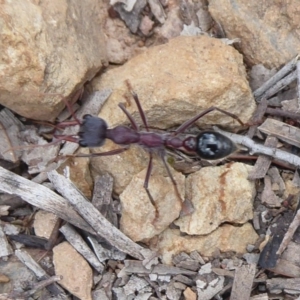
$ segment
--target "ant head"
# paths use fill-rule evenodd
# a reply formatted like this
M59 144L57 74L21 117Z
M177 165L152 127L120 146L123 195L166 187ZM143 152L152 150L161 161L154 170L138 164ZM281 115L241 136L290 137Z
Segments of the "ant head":
M196 138L197 141L196 152L201 158L209 160L221 159L227 156L238 149L233 142L228 138L221 134L217 132L211 131L202 131Z
M83 120L81 125L78 134L80 138L79 141L79 145L82 147L99 147L103 145L105 141L106 137L107 125L105 121L102 119L88 114L83 117Z

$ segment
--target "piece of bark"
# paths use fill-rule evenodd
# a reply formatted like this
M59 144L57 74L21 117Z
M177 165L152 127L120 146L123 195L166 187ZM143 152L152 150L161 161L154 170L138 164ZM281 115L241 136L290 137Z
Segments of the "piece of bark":
M51 285L53 285L58 281L62 279L62 276L56 275L57 276L53 276L39 282L33 285L30 290L24 292L23 295L26 300L29 296L30 296L34 295L37 291L42 289L46 287L46 288L50 286ZM65 296L66 296L63 290L61 290ZM61 292L60 294L59 292L60 296L62 296Z
M20 131L25 128L22 124L14 115L9 109L6 108L0 111L0 141L1 139L0 148L0 158L14 163L18 161L21 155L20 147L21 143L19 136Z
M89 262L91 266L93 266L101 275L104 269L104 268L103 264L101 264L95 255L90 249L82 238L75 230L71 225L67 224L60 228L60 230L64 235L67 241Z
M6 236L2 228L2 226L0 226L0 258L3 257L11 255L13 252L13 251L11 247L6 238Z
M289 243L292 239L295 232L299 226L300 224L300 210L298 210L286 233L284 236L284 237L277 252L277 255L280 256L284 250L285 250Z
M198 252L199 251L194 250L196 251L192 251L190 254L190 258L194 260L196 260L202 265L206 264L205 263L204 259L202 257Z
M236 272L232 271L226 269L216 268L212 268L212 271L216 274L220 276L224 276L232 278L234 278L235 274L235 273Z
M268 90L275 84L284 77L288 74L293 70L295 69L299 57L298 55L289 62L274 75L268 80L260 87L256 90L253 93L253 94L255 98L259 98Z
M195 275L198 273L193 271L192 271L181 268L170 266L168 266L161 264L156 265L152 270L147 269L143 266L142 262L130 260L124 260L125 266L122 271L123 271L129 274L136 274L134 273L141 274L148 274L169 275L180 275L178 274L185 275Z
M74 207L78 212L91 226L96 232L100 236L106 239L110 244L114 246L118 249L136 258L141 259L146 258L140 253L144 248L135 243L115 227L101 215L95 207L88 201L84 197L69 180L55 171L50 171L52 172L48 172L48 177L58 192L68 199L68 200ZM152 251L149 250L149 256L153 255Z
M279 172L278 168L274 167L273 167L268 170L268 174L271 178L272 184L277 184L278 186L278 193L281 197L286 189L285 184Z
M274 108L276 109L268 107L266 110L266 113L269 114L274 115L272 116L277 116L281 117L288 118L295 120L300 120L300 114L299 114L295 112L287 111L282 110L284 109Z
M283 259L278 259L275 267L273 268L271 268L267 269L273 272L273 273L282 275L288 277L300 277L300 267L297 266L293 263L287 260Z
M267 280L267 289L271 292L275 292L277 293L281 291L287 290L291 290L295 292L295 293L299 293L300 291L300 278L273 278Z
M39 280L46 280L50 278L50 277L30 255L24 250L17 250L16 249L15 254L19 259L22 262L36 275ZM46 288L53 294L56 295L61 294L65 294L64 290L59 286L55 283L54 283L50 285Z
M47 241L46 239L31 235L23 234L19 234L17 235L9 235L10 239L23 244L27 247L35 248L46 249L45 247L47 243Z
M272 161L270 157L264 155L260 155L257 160L254 166L250 172L249 171L248 179L251 180L259 179L264 177L269 169L270 166ZM276 148L278 141L275 137L268 136L265 142L265 146L269 147Z
M218 277L212 280L208 281L207 280L203 281L204 280L198 279L196 281L197 289L198 299L208 300L212 299L222 290L224 286L224 282L225 278L222 276L218 276Z
M32 126L28 126L25 130L20 133L22 144L23 149L21 159L23 162L27 164L28 168L28 174L35 174L47 169L49 164L54 161L58 154L60 148L59 144L50 144L42 137L37 133L37 128Z
M11 210L13 210L20 207L24 207L25 205L25 201L22 200L22 198L16 195L11 195L7 193L1 193L0 196L0 205L9 205ZM6 169L5 167L4 169Z
M300 244L299 244L295 242L291 241L286 249L283 253L281 258L289 261L299 267L300 267Z
M270 176L265 176L264 181L264 187L263 191L261 195L261 202L267 206L268 207L280 207L281 205L282 200L273 192L272 187L271 180Z
M290 84L297 79L297 72L295 71L293 71L285 77L283 78L279 81L277 83L264 93L262 97L268 98L276 94Z
M194 280L193 280L188 277L181 274L179 274L175 276L174 275L173 280L176 281L186 284L184 285L193 286L195 284Z
M295 146L299 148L300 146L300 129L283 122L273 119L267 118L264 123L257 128L263 133L274 136L281 140L286 142L287 143Z
M94 189L93 194L92 203L105 218L109 221L115 226L117 227L118 225L118 218L116 213L114 212L113 207L112 195L113 187L113 179L111 175L107 173L103 174L105 175L100 176L96 176L94 183Z
M230 300L250 299L249 298L251 293L253 282L255 276L256 266L255 264L251 264L249 265L244 265L236 269L235 274Z
M42 185L33 182L0 167L0 190L9 194L14 194L20 196L24 200L32 205L44 210L54 213L54 214L77 227L78 227L95 235L95 232L86 221L82 219L69 203L69 202L62 197Z
M192 271L196 271L199 270L200 266L200 265L197 261L189 259L190 260L181 261L180 263L176 264L177 267L187 269Z
M119 260L121 261L125 259L127 254L106 243L107 244L106 246L108 247L103 247L103 243L96 241L98 240L90 236L87 237L90 242L97 257L100 262L104 262L109 259L115 260Z

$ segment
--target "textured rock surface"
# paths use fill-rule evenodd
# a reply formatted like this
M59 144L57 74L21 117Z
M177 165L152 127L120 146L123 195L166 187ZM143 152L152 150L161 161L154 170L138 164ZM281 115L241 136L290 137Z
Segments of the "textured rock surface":
M172 262L172 256L177 254L183 251L189 253L196 250L202 255L207 256L212 256L213 252L218 248L221 252L234 251L238 253L245 253L247 244L255 242L258 237L253 228L249 223L247 223L239 227L237 227L227 224L220 227L211 234L204 236L181 236L179 230L175 229L168 229L158 236L152 239L150 244L150 248L157 250L161 253L163 262L170 265Z
M255 184L247 179L248 173L252 167L241 163L230 163L217 167L206 167L195 173L188 175L186 182L186 190L187 198L192 202L195 209L194 213L181 218L174 223L179 226L181 231L193 235L199 235L208 234L213 231L221 224L225 222L238 224L242 224L253 218L253 202L255 194Z
M244 55L246 61L252 65L261 64L270 68L277 67L290 60L299 53L300 47L299 32L299 10L300 10L298 1L288 1L282 0L276 1L268 0L256 2L258 1L237 0L233 2L228 0L211 0L209 3L209 10L215 20L219 22L223 28L228 38L240 38L241 40L239 47Z
M170 225L179 215L182 207L179 197L176 196L175 190L169 177L168 178L156 165L153 170L153 176L150 177L149 185L149 189L157 208L158 212L158 216L156 216L156 211L149 198L143 186L146 174L146 168L134 176L129 184L120 196L122 207L122 214L120 222L121 230L134 241L139 241L151 238L160 233ZM183 200L184 198L184 183L185 179L183 175L174 171L173 176L177 183L177 186Z
M49 96L44 93L62 94L68 96L78 89L82 87L84 83L92 78L103 66L106 62L106 48L104 42L104 37L101 31L97 1L90 0L86 1L72 2L61 0L39 2L26 0L20 1L1 2L0 7L1 37L0 51L1 55L0 72L0 103L20 114L27 117L42 120L53 120L62 108L61 96Z
M132 98L129 93L124 81L128 79L131 83L134 90L138 95L150 125L162 128L168 128L179 125L204 109L214 105L238 115L242 120L247 121L253 113L255 106L247 80L242 57L233 47L225 45L221 41L204 36L199 37L178 37L171 40L166 44L151 48L135 57L119 68L110 70L100 77L93 79L93 86L96 91L105 88L111 88L113 92L101 111L100 116L109 122L110 127L122 123L129 123L125 115L117 106L119 102L125 102L124 95L130 96L130 101L126 102L127 109L139 120L137 109ZM198 125L208 124L239 125L231 118L218 113L213 113L199 120Z
M64 242L53 248L53 261L55 268L55 275L62 275L63 279L59 283L67 290L72 294L80 299L92 300L91 289L93 284L92 279L92 270L84 258L67 242Z
M34 221L33 225L35 234L36 236L43 237L47 239L49 239L50 236L57 220L58 220L58 217L54 214L45 211L39 210L35 215Z

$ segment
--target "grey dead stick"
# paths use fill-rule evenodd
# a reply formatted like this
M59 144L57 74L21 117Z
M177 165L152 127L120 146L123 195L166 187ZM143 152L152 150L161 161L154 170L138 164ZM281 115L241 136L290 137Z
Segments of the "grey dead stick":
M55 171L50 171L52 172L48 172L48 177L57 191L63 195L74 207L78 212L91 226L97 233L99 235L104 238L112 245L118 249L134 257L140 259L147 258L156 255L149 250L146 256L144 248L134 242L125 235L115 227L87 200L85 198L69 180Z
M273 76L268 80L259 88L253 92L253 94L255 98L260 98L261 100L262 95L288 74L294 70L296 66L299 57L298 55L294 58L281 69Z
M95 234L95 232L88 223L79 216L79 215L69 203L67 200L57 194L46 187L37 183L31 181L13 173L1 167L0 168L0 191L20 196L22 199L30 204L46 211L51 212L75 226L80 228L93 234Z

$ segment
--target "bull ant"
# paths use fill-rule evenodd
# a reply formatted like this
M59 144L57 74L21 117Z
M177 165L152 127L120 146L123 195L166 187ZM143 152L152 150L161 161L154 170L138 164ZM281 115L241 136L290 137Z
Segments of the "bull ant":
M68 126L81 125L77 136L59 135L55 135L57 139L77 143L82 147L99 147L103 145L106 139L111 139L114 143L125 147L106 152L83 155L75 155L78 157L85 157L106 156L118 154L127 150L129 145L134 144L138 144L148 151L149 155L149 162L144 183L144 187L153 206L156 207L153 199L148 188L148 185L152 169L154 152L157 152L163 163L172 182L177 195L183 204L183 202L178 191L176 184L169 167L165 159L165 148L169 148L181 150L193 154L195 154L201 158L208 160L213 160L223 158L227 156L236 150L235 144L228 138L219 133L212 131L203 131L196 136L190 136L183 138L177 137L189 128L199 119L210 112L214 111L218 111L236 119L243 127L243 123L237 116L217 107L211 107L203 111L194 117L180 125L174 132L157 133L149 130L148 122L137 95L132 89L130 83L126 81L128 87L133 97L136 104L144 126L144 131L140 130L135 120L122 103L117 106L125 113L132 127L120 125L113 128L108 128L106 121L101 118L88 114L84 116L82 121L75 118L74 122L67 122Z

